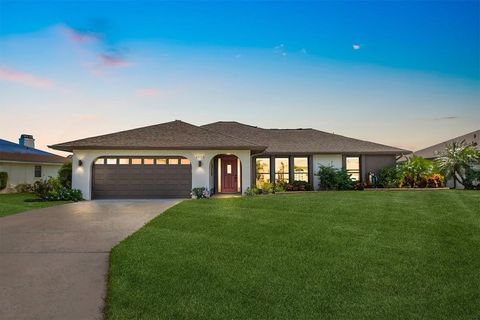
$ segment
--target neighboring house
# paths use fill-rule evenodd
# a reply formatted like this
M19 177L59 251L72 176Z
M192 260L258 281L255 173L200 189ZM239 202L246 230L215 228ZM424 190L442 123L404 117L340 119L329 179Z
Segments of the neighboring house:
M22 134L19 140L19 144L0 139L0 172L7 172L8 176L7 185L5 189L0 191L3 193L15 191L15 186L26 183L30 184L40 179L45 179L56 176L61 165L65 162L66 158L47 152L41 150L35 149L33 136Z
M447 147L447 146L453 142L462 142L467 145L475 146L480 151L480 130L476 130L467 134L445 141L423 149L416 151L413 153L405 156L405 159L413 154L427 159L432 160L436 159ZM458 188L463 188L463 185L459 184L455 186L453 179L446 182L446 185L451 188L455 187Z
M188 197L192 187L206 187L216 193L241 193L251 186L265 182L302 180L310 183L318 190L318 180L315 174L321 165L330 165L339 168L345 168L357 180L366 181L369 172L376 172L383 167L395 164L397 157L410 151L310 129L265 129L234 122L218 122L202 126L196 126L178 120L171 122L89 138L57 144L49 147L58 150L73 152L73 187L81 190L86 199L117 198L143 198Z

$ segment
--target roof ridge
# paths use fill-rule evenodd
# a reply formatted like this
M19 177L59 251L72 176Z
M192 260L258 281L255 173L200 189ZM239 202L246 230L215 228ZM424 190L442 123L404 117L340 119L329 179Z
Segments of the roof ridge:
M215 130L205 128L202 126L198 126L198 128L199 128L206 131L210 132L214 132L214 133L222 135L227 137L236 139L237 140L247 142L255 146L261 147L265 147L266 149L266 146L263 146L250 141L245 139L229 135L225 134L226 133L221 133ZM232 122L238 123L239 122L231 121ZM219 122L215 122L215 123L219 123L220 121Z

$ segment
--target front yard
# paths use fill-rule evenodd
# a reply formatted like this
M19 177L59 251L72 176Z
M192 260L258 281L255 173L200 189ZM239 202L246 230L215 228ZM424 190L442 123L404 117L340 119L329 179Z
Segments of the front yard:
M106 315L108 319L476 319L480 314L480 192L450 191L399 192L329 192L244 198L186 201L172 208L113 249L111 256Z
M27 193L16 193L12 194L0 194L0 218L6 216L30 210L58 205L67 203L70 201L55 201L51 202L41 201L38 197L33 194Z

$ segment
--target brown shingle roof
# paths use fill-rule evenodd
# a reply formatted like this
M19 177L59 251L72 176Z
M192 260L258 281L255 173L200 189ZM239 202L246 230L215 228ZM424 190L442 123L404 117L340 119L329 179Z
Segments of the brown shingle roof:
M202 127L222 133L226 133L246 139L255 143L268 146L264 153L273 154L300 154L329 153L363 153L386 154L398 154L410 153L410 151L384 145L320 131L313 129L266 129L243 124L236 122L218 122L202 126Z
M476 146L476 148L480 150L480 129L461 136L445 141L423 149L414 152L415 155L420 156L427 159L432 159L437 157L440 152L444 151L448 144L454 142L460 142L464 141L464 143L468 145L472 145Z
M238 137L233 137L227 133L223 134L177 120L175 121L119 132L68 142L48 146L54 149L72 152L75 149L135 149L139 150L156 149L218 149L222 150L231 149L241 149L257 151L263 151L265 147L251 142Z
M6 140L0 139L0 161L13 161L26 162L49 163L64 163L67 159L63 157L37 149L28 147L11 142Z

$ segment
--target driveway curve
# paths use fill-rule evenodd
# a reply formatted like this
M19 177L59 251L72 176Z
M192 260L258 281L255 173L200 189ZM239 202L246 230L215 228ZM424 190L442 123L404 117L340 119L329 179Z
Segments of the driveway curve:
M174 200L102 200L81 202L40 209L6 217L0 219L0 319L102 319L108 269L108 259L111 248L140 228L147 222L181 200Z

